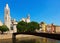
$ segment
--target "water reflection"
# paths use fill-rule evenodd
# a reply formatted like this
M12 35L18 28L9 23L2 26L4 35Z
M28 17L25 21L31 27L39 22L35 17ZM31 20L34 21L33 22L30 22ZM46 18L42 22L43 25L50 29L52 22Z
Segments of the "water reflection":
M37 37L33 38L17 38L15 42L18 43L60 43L60 41L58 40L51 39L47 38ZM13 43L12 39L6 39L4 40L0 40L0 43Z
M47 38L44 38L40 37L42 38L38 37L40 38L30 39L24 40L20 40L18 41L17 39L16 43L60 43L60 41L58 40L51 39Z

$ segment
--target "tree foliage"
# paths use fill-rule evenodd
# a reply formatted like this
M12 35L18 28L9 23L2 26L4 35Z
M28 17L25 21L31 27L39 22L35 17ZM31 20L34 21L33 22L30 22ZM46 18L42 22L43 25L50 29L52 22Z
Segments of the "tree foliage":
M22 22L18 22L17 27L17 31L20 32L18 31L23 32L24 32L26 26L26 22L20 21Z
M39 29L39 24L36 22L31 22L27 23L27 22L20 21L19 23L18 21L17 28L17 32L35 32L36 29Z
M2 33L8 31L9 30L7 26L6 25L2 25L1 27L0 25L0 30Z
M29 26L28 31L33 32L35 32L36 29L39 29L39 24L38 23L33 21L33 22L28 23L28 28Z

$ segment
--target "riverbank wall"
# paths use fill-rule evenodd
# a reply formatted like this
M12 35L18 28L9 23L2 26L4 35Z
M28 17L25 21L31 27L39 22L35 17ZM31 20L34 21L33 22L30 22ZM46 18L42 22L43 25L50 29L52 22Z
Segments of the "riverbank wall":
M12 38L12 34L0 34L0 39L7 39Z
M12 39L12 33L8 33L10 34L0 34L0 39ZM16 38L35 38L37 36L31 35L27 35L19 34L21 35L16 35Z

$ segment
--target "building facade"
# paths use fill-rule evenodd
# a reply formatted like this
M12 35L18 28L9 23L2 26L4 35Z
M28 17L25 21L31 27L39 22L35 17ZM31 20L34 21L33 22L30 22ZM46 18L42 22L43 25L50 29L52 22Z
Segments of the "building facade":
M46 32L51 33L55 33L55 25L51 24L47 25L46 26Z
M40 28L42 32L46 32L46 24L43 22L40 23Z
M60 33L60 26L56 25L55 26L55 33Z

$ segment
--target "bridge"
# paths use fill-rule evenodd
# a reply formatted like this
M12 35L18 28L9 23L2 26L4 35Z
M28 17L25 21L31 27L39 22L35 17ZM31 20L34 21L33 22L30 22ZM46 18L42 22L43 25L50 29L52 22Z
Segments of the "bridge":
M16 35L23 34L27 35L31 35L43 37L49 38L53 39L60 40L60 34L50 33L42 33L30 32L22 32L20 33L13 33L12 37L13 41L13 43L15 43L16 37Z

